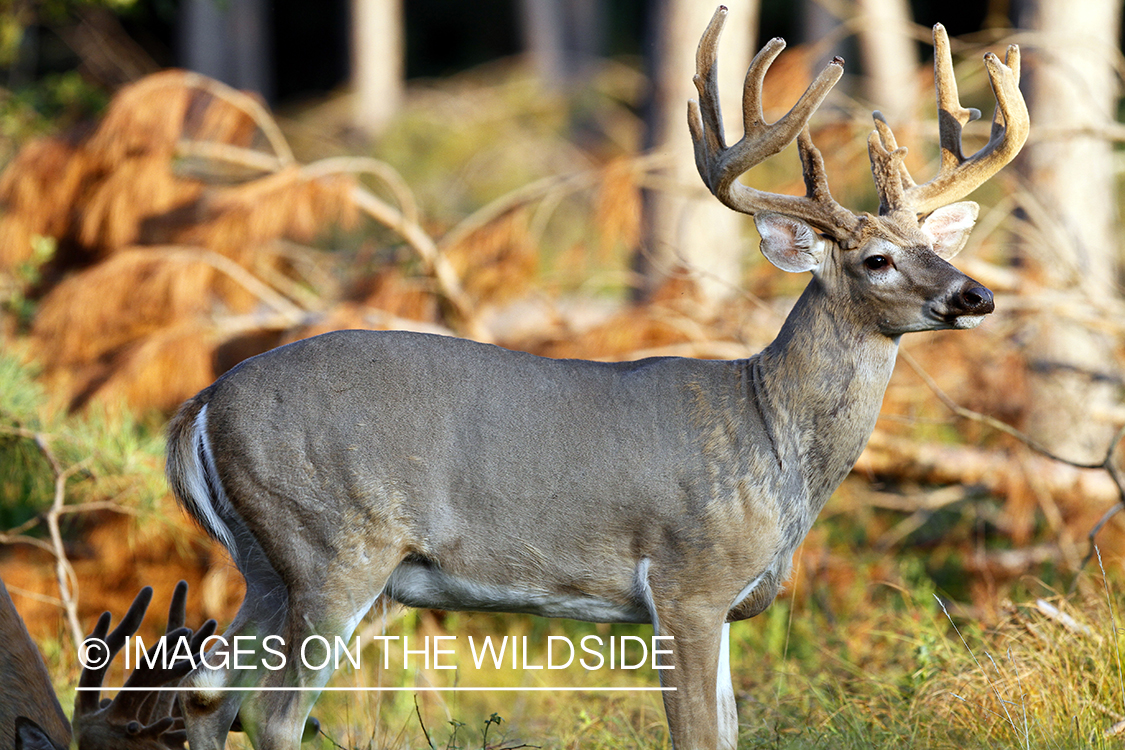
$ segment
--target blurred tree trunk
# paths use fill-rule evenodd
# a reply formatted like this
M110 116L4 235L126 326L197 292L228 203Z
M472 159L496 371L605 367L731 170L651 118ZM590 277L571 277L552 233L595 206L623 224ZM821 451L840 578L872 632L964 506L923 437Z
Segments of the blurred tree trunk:
M583 78L591 62L602 54L606 22L604 0L520 0L520 20L525 44L538 78L550 88L563 88Z
M185 0L180 7L180 36L181 58L185 67L221 81L235 88L257 92L268 100L273 96L272 52L269 41L269 10L265 0Z
M919 54L912 27L913 20L909 0L850 0L844 3L827 3L822 0L802 0L802 43L814 49L817 55L812 68L819 70L838 54L846 60L846 78L837 87L864 100L885 116L902 143L913 143L918 123L920 95L917 74Z
M405 86L405 51L403 11L402 0L352 0L352 86L354 93L354 123L361 130L371 135L378 134L398 111L403 98Z
M1018 5L1018 26L1036 32L1024 63L1033 135L1022 158L1032 193L1027 216L1037 230L1037 238L1023 249L1041 268L1047 308L1032 320L1028 338L1033 367L1033 410L1026 429L1061 455L1086 460L1103 457L1116 422L1120 422L1120 388L1109 337L1066 315L1069 307L1103 301L1117 295L1120 249L1117 226L1117 194L1112 143L1100 132L1115 122L1120 90L1115 72L1122 0L1022 0Z
M918 54L911 31L911 12L907 0L857 0L860 25L857 35L865 76L865 94L868 101L885 115L890 123L901 132L908 122L914 120L918 96L916 81Z
M719 203L705 188L697 172L686 116L687 100L699 98L693 82L697 44L718 4L693 0L653 0L649 15L649 61L651 88L647 116L647 149L668 154L672 161L666 173L667 187L646 190L643 203L644 239L636 264L642 278L640 293L652 293L675 269L686 267L694 273L705 300L713 303L730 294L740 280L741 260L748 247L739 234L744 218ZM732 10L724 27L719 54L719 83L728 143L741 137L741 98L746 70L752 57L752 40L756 38L759 2L751 0Z

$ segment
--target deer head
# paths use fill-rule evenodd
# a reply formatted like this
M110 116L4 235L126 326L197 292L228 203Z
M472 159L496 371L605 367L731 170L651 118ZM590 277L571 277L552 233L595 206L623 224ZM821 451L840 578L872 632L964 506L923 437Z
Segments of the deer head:
M173 592L164 639L170 644L188 638L193 657L151 667L146 664L133 671L122 690L112 699L99 700L100 689L111 661L140 626L153 595L152 587L143 587L116 628L110 633L111 613L103 612L90 636L104 642L109 651L97 668L83 668L75 704L73 728L67 723L41 659L1 580L0 583L0 703L0 743L23 750L58 750L69 747L74 740L80 750L183 750L187 738L176 703L176 692L134 689L174 686L193 668L192 659L197 661L203 642L215 632L216 622L210 619L196 632L184 627L187 584L181 580Z
M868 315L881 332L892 337L908 331L974 327L993 307L991 291L969 279L934 297L932 281L949 272L946 262L964 246L979 211L975 203L960 200L1012 160L1028 137L1029 115L1019 87L1020 60L1018 46L1009 46L1004 63L991 52L984 57L997 105L989 143L969 157L962 150L962 127L981 113L960 106L947 33L940 24L934 27L935 67L941 165L935 178L918 185L905 166L906 148L900 147L881 113L874 112L875 127L867 144L880 204L877 215L849 211L834 200L830 193L824 162L809 133L808 120L843 73L843 59L831 60L787 114L773 124L766 124L760 101L764 75L786 44L775 37L755 57L747 73L743 101L744 136L734 145L726 146L717 91L717 44L728 10L719 7L698 46L696 83L700 99L689 103L688 120L700 176L713 194L728 207L754 216L766 258L785 271L810 271L842 298L870 302L856 313ZM738 177L797 139L806 189L804 197L758 191L738 181Z

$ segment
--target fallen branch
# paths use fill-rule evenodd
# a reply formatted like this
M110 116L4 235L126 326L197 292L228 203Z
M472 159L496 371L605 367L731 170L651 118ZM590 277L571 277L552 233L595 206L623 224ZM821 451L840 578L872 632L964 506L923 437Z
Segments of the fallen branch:
M356 207L373 220L398 234L421 260L427 273L434 278L439 293L449 304L469 335L480 340L488 340L487 334L476 320L471 301L461 286L460 280L438 245L419 223L417 205L404 181L389 165L371 158L347 157L333 157L303 166L300 170L301 179L310 181L338 174L367 174L377 176L393 195L400 206L393 206L362 185L352 187L351 198ZM260 170L266 173L266 180L286 167L283 161L263 152L222 144L181 141L177 148L179 156L203 158Z
M1112 481L1116 489L1117 501L1088 533L1089 550L1079 565L1079 573L1092 558L1096 551L1095 537L1109 520L1125 507L1125 476L1114 460L1114 455L1125 436L1125 425L1120 428L1111 442L1102 461L1096 463L1078 462L1058 455L1027 434L995 418L961 406L945 393L935 381L908 352L900 350L900 356L915 372L946 407L959 417L987 425L1018 440L1035 452L1057 462L1080 469L1095 470L1104 470ZM1077 575L1072 587L1072 591L1077 582Z

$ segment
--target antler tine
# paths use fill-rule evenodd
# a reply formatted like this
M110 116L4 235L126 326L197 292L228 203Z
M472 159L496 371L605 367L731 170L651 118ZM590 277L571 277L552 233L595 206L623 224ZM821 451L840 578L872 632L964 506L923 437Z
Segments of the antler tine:
M89 690L89 688L101 688L110 664L120 650L126 643L126 638L134 634L140 626L154 593L151 587L146 586L137 595L119 624L112 632L108 632L111 619L111 612L103 612L90 636L104 641L109 652L103 663L97 668L84 668L79 679L79 687L88 689L77 691L75 703L75 719L84 714L96 712L100 705L99 690Z
M875 185L880 199L880 214L888 214L894 207L904 204L905 191L916 186L905 165L906 147L899 147L892 131L881 112L875 110L872 115L876 128L870 135L868 141L869 153Z
M717 45L728 9L721 5L714 14L697 48L696 59L697 74L692 79L699 93L699 102L689 101L689 126L696 152L697 165L708 162L712 156L726 149L717 81Z
M720 5L702 37L697 52L697 72L693 80L699 92L699 102L689 102L688 122L694 144L697 167L705 184L720 201L736 211L752 214L762 211L772 211L797 217L841 236L852 230L859 219L831 199L821 158L806 158L806 149L802 145L802 156L808 193L804 196L783 195L755 190L738 182L738 177L754 166L784 149L806 129L808 121L843 73L843 60L836 57L824 68L786 115L772 124L765 123L761 100L763 81L768 68L786 46L781 38L772 39L755 57L747 71L743 95L744 136L736 143L727 148L723 131L717 79L717 45L728 10ZM806 134L804 140L809 148L812 144Z
M1018 45L1012 44L1007 47L1004 64L1011 72L1011 77L1017 86L1020 79L1021 69L1021 62L1020 51ZM992 125L992 132L989 138L995 137L997 131L1005 126L1004 117L1004 109L998 106L995 112ZM988 60L986 57L986 67L989 65ZM992 79L990 74L990 85Z
M196 632L185 626L188 584L182 580L176 584L170 603L165 633L161 640L165 643L165 655L159 665L138 664L125 683L129 688L167 686L176 684L193 669L201 654L203 641L215 632L217 625L215 620L208 620ZM168 692L150 693L138 691L125 691L116 696L108 711L111 718L117 720L139 719L145 726L154 725L171 714L176 693ZM183 642L187 643L187 653L182 652Z
M107 654L98 653L99 668L84 668L79 683L81 687L98 689L79 691L76 699L73 725L79 748L92 747L112 747L142 749L182 750L186 741L182 718L175 706L176 694L154 688L176 685L197 664L205 642L216 630L217 623L210 619L196 631L185 627L187 584L181 580L175 588L169 608L167 626L156 651L150 650L143 655L152 663L138 663L126 681L125 686L113 699L99 700L99 693L110 662L140 627L153 595L152 587L143 587L114 631L109 631L111 616L108 611L100 617L90 637L104 640Z
M957 84L952 63L951 49L947 32L942 24L936 24L933 29L935 56L935 85L939 123L939 141L941 149L941 171L955 169L964 159L961 136L964 125L981 117L981 112L974 108L965 108L960 105Z
M935 53L935 84L938 112L941 161L938 174L926 184L916 185L901 161L906 149L899 149L889 128L876 112L876 129L869 141L873 170L881 201L880 213L884 214L897 210L909 210L918 215L924 215L966 196L1013 159L1026 140L1029 128L1029 117L1025 101L1019 89L1020 59L1018 46L1010 45L1003 63L992 53L986 54L984 60L997 104L988 144L972 155L965 157L962 145L962 129L967 123L980 117L980 110L961 107L954 74L948 34L940 23L933 30Z

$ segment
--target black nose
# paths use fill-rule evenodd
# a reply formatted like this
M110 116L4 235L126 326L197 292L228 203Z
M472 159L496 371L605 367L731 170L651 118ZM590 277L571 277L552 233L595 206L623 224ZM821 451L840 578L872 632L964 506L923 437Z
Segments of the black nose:
M969 280L962 288L956 300L956 304L960 309L960 314L973 315L982 315L991 313L995 308L992 291L975 281Z

